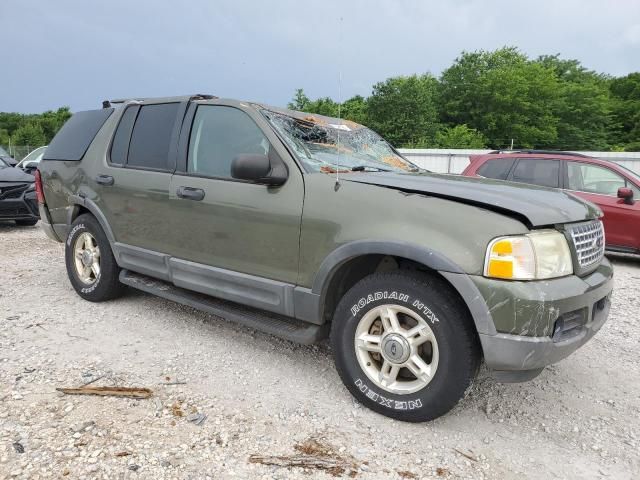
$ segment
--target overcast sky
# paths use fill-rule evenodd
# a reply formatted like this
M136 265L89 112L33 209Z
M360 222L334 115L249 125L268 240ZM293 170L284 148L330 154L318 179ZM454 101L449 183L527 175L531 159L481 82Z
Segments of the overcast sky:
M74 111L99 107L102 99L132 96L157 96L192 93L201 93L285 105L299 86L311 97L328 96L338 99L339 73L342 69L342 97L370 94L372 84L391 76L428 72L438 75L464 50L493 49L506 45L516 46L529 55L561 53L563 57L579 59L587 67L616 76L640 70L640 0L538 0L529 2L489 0L317 0L312 2L295 0L248 1L242 0L187 0L170 2L159 0L0 0L0 67L0 111L38 112L68 104Z

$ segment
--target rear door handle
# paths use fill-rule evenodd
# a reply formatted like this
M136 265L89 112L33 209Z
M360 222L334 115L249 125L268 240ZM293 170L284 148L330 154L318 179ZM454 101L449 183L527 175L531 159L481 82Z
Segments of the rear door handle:
M205 196L205 193L203 189L182 186L177 189L177 195L179 198L197 201L203 200Z
M108 175L98 175L95 179L96 183L106 186L112 186L114 183L114 179L112 176Z

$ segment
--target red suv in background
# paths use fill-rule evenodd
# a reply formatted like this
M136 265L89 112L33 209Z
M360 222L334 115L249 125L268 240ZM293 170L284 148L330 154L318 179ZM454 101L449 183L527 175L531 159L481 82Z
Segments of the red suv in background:
M523 151L493 152L481 155L471 155L469 164L461 175L483 177L538 185L563 189L598 205L603 210L606 241L606 248L611 251L627 253L640 253L640 203L633 199L640 199L640 176L620 165L612 162L574 153L527 150Z

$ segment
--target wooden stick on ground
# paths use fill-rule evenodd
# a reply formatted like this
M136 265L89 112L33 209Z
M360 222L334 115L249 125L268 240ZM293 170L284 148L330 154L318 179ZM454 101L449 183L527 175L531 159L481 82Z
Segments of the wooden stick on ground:
M249 458L249 462L281 467L296 467L323 470L335 476L339 476L346 472L356 472L358 467L352 462L347 461L341 458L325 458L317 456L307 455L279 456L266 456L253 454Z
M114 387L95 387L84 386L77 388L56 388L56 390L68 395L87 395L112 396L134 398L142 399L151 397L153 395L153 391L147 388Z

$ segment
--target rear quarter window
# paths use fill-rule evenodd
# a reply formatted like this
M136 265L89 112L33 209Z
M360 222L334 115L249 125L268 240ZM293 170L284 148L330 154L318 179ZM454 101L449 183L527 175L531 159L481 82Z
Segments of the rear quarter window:
M501 158L499 159L493 159L486 162L477 170L477 174L487 178L506 180L515 160L514 158Z
M48 146L42 160L80 161L84 156L91 143L97 134L114 110L112 107L106 109L92 110L75 113L64 125Z

